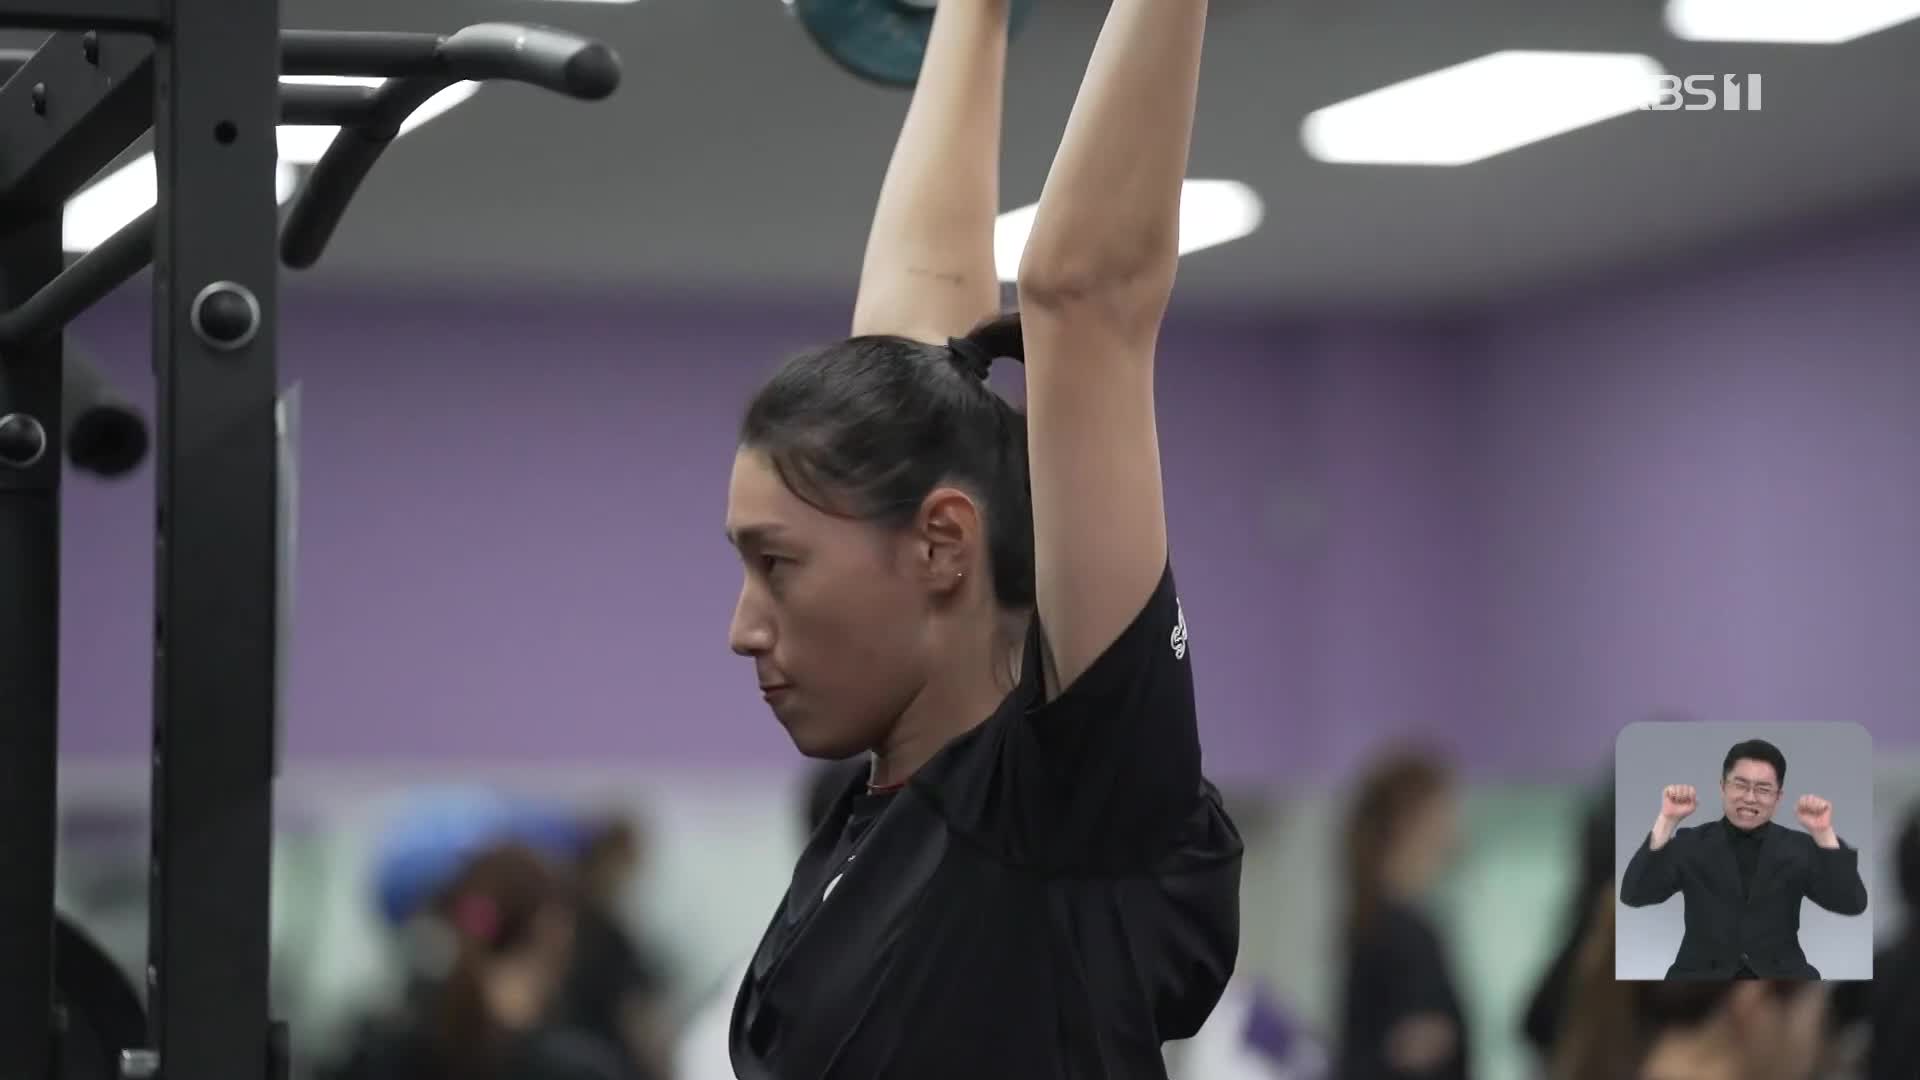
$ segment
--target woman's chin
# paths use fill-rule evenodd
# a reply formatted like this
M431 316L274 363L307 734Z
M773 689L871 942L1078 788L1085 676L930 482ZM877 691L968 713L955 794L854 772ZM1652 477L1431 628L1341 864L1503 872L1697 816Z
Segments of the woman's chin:
M866 750L859 740L850 738L843 732L824 732L798 718L792 719L782 716L781 721L796 749L804 756L811 759L831 761L847 760Z

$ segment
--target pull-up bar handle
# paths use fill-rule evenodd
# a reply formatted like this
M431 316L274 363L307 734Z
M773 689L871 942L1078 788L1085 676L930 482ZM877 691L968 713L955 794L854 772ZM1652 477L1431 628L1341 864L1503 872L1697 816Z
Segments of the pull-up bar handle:
M504 79L527 83L581 100L601 100L611 95L620 84L621 66L616 54L607 46L573 34L544 27L490 22L467 27L450 36L439 49L452 78L463 80Z
M281 86L284 120L332 120L344 125L290 209L281 238L282 262L300 270L318 261L359 187L409 115L446 86L465 80L517 80L586 101L609 97L621 80L620 62L612 50L587 38L543 27L493 23L473 25L450 35L285 30L281 36L284 75L374 75L389 78L377 91L296 85ZM73 264L24 303L0 315L0 349L17 348L55 332L144 268L153 258L156 219L151 208Z
M304 269L314 265L324 252L359 187L411 113L452 82L468 80L508 80L524 82L583 100L602 100L616 89L620 80L620 62L608 47L575 35L540 27L496 23L473 25L437 41L430 73L391 78L368 105L364 124L343 128L315 167L290 210L281 237L281 260L289 268ZM360 74L382 64L426 66L419 56L421 35L361 35L343 42L345 35L330 35L310 47Z
M503 79L527 83L583 100L599 100L612 94L620 82L620 62L609 47L571 33L540 26L504 23L471 25L445 38L432 34L323 31L289 31L282 34L282 73L286 75L374 76L388 78L439 77L449 81Z

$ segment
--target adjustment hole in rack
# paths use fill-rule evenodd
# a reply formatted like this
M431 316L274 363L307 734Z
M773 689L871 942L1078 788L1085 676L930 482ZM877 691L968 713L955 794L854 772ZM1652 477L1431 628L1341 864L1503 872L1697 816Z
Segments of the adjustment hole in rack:
M230 145L237 139L238 131L236 125L229 121L222 121L214 127L214 139L221 145Z

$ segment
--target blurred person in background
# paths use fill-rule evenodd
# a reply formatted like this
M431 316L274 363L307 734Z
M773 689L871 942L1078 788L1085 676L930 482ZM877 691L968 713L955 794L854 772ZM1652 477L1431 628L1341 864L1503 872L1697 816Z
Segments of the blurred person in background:
M1605 894L1591 897L1585 932L1573 956L1565 993L1565 1008L1550 1057L1550 1080L1632 1080L1643 1048L1635 1044L1636 1028L1633 997L1615 981L1616 910L1610 882Z
M554 1006L571 959L575 914L572 886L561 868L524 845L508 843L469 853L450 880L435 890L409 922L419 954L407 999L401 1009L366 1026L346 1062L320 1074L328 1080L619 1080L623 1073L614 1048L554 1021Z
M1463 1005L1441 935L1421 907L1458 849L1457 805L1452 775L1435 754L1408 749L1382 757L1362 777L1350 809L1345 842L1345 981L1335 1075L1343 1080L1464 1080L1470 1073L1467 1027Z
M580 893L572 963L563 992L566 1020L581 1031L623 1051L629 1080L663 1080L671 1075L672 1030L667 998L669 980L666 963L631 929L625 906L643 860L643 837L632 820L609 813L586 821L583 849L577 863Z
M1554 1080L1811 1080L1818 1075L1827 1035L1827 987L1822 982L1757 980L1626 982L1615 979L1615 908L1609 896L1596 905L1590 935L1578 961L1566 1027L1556 1058Z
M1614 803L1612 771L1610 765L1604 778L1588 798L1575 851L1574 887L1569 896L1569 909L1563 919L1563 939L1530 998L1522 1023L1522 1034L1541 1065L1552 1062L1560 1034L1566 1022L1567 1000L1580 950L1587 940L1600 900L1611 901L1614 875L1613 826Z
M1899 938L1876 957L1875 967L1873 1019L1874 1035L1870 1057L1872 1080L1909 1080L1920 1075L1920 802L1910 808L1896 843L1895 863L1905 922Z
M722 982L702 1000L680 1033L674 1055L674 1080L735 1080L729 1045L731 1021L736 994L746 975L751 958L750 951L731 966ZM857 788L863 788L871 769L866 755L843 761L814 763L807 772L801 798L800 843L804 846L828 819L844 797Z
M1833 1001L1836 1028L1842 1038L1868 1039L1865 1075L1871 1080L1912 1080L1920 1075L1920 802L1909 808L1894 842L1893 863L1902 909L1902 926L1895 939L1875 953L1873 982L1844 982L1835 987Z

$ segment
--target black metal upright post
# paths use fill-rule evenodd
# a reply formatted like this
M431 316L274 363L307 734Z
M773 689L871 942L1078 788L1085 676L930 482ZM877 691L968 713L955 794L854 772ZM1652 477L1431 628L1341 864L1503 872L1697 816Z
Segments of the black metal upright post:
M62 380L61 343L58 335L42 343L0 355L0 826L0 1051L0 1077L50 1077L53 1023L49 1011L53 981L52 915L55 863ZM0 227L0 310L7 310L31 296L62 269L61 215L57 207Z
M60 486L64 453L63 340L56 321L33 332L9 333L0 348L0 1077L38 1080L55 1075L60 1021L52 1012L56 966L53 911L56 858L60 580ZM149 125L153 103L151 45L137 36L74 32L55 34L30 55L0 56L7 75L0 89L0 308L0 326L17 331L33 325L34 299L63 270L63 203L77 188ZM140 11L157 9L159 0L101 0L96 4L31 5L0 0L0 25L67 25L61 20L84 14L107 16L111 26L158 30Z
M171 0L170 32L157 44L155 138L159 191L155 262L154 341L158 383L156 604L150 1006L161 1075L182 1080L254 1080L269 1069L268 956L276 634L276 143L279 7L277 0Z

